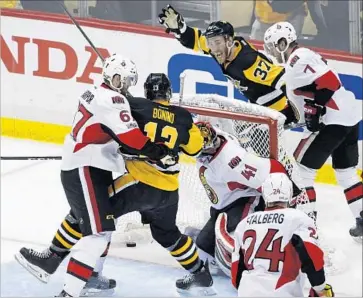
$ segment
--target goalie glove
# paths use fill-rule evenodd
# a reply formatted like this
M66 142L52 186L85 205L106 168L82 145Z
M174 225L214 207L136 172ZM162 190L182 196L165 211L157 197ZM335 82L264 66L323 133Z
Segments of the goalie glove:
M167 5L166 7L162 9L162 13L160 14L159 15L159 23L167 28L166 31L167 33L172 32L178 37L177 35L179 35L185 32L186 30L186 24L181 14L176 11L171 5Z
M309 131L314 132L320 131L324 126L324 125L321 121L321 117L325 114L326 110L326 108L322 106L318 105L311 101L307 100L305 100L304 110L305 120L306 126Z
M319 286L316 286L311 288L309 293L309 297L335 297L335 294L333 290L331 285L327 284Z

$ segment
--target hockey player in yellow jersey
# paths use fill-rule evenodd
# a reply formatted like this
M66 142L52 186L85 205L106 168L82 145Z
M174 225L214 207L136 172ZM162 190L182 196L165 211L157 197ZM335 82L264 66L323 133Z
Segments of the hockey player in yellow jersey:
M195 51L210 55L220 66L223 73L234 85L250 102L268 107L281 112L287 117L286 123L296 122L296 117L295 112L288 102L286 96L286 91L283 79L284 72L284 68L280 66L274 65L270 59L256 49L242 37L235 36L233 27L230 23L222 21L212 22L203 34L201 30L187 26L182 16L172 6L168 5L159 16L159 22L167 28L167 32L172 32L182 45Z

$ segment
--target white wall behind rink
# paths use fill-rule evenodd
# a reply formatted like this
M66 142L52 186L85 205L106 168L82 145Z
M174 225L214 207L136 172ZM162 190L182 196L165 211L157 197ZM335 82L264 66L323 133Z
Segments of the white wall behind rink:
M89 85L85 80L83 74L87 73L87 66L101 67L100 59L94 64L90 61L93 55L85 49L88 45L74 25L5 16L1 16L1 35L2 39L1 70L1 117L13 118L65 125L71 125L77 105L77 98ZM157 36L84 27L85 31L99 48L108 49L109 53L117 52L132 58L138 67L139 73L139 83L130 91L136 95L143 95L143 83L149 72L167 72L168 63L171 57L178 53L191 53L191 51L183 47L176 40ZM349 62L330 60L333 66L341 73L357 75L362 76L362 64ZM189 77L186 81L185 92L190 93L195 92L195 81L213 82L212 76L191 71ZM300 133L288 132L286 146L293 149L301 137ZM53 79L42 75L44 68L59 77ZM100 83L100 74L92 73L88 77L96 83ZM7 67L17 64L17 73ZM5 45L10 52L6 53ZM362 145L360 141L360 151L362 151ZM25 45L21 46L19 40Z

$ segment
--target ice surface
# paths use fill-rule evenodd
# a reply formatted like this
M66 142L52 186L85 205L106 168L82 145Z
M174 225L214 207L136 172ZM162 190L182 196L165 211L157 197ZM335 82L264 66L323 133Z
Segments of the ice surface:
M41 283L32 276L15 261L13 255L23 246L42 249L50 242L59 224L67 213L68 207L60 182L59 172L60 161L1 161L1 296L20 296L24 297L35 296L52 296L58 294L62 287L66 261L60 268L47 285ZM321 185L317 185L318 205L319 215L318 220L322 244L325 250L329 250L330 258L333 263L334 270L330 270L326 281L332 284L337 296L351 296L362 297L362 245L355 242L349 237L348 230L353 225L354 220L346 203L340 187ZM175 280L186 274L162 247L155 243L150 243L131 248L111 246L110 255L105 265L104 274L117 280L118 284L116 295L128 297L137 296L153 297L178 296L174 289ZM50 155L58 155L62 152L60 146L1 137L1 156ZM219 296L236 296L236 292L232 287L229 280L224 277L216 277L215 286Z

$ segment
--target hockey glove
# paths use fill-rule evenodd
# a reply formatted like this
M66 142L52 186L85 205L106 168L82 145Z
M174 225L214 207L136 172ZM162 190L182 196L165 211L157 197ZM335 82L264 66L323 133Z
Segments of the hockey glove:
M170 148L163 143L153 143L150 141L148 141L143 148L141 154L147 156L151 161L155 162L159 162L166 167L169 166L175 165L178 161L178 155L171 150Z
M304 106L304 109L305 121L307 129L312 132L316 132L320 130L324 125L321 121L321 116L325 114L326 108L319 105L316 105L314 102L306 100L306 102Z
M335 295L331 285L327 284L326 284L322 290L318 290L317 288L319 287L313 287L311 288L309 293L309 297L335 297Z
M186 24L181 14L178 13L171 5L167 5L166 7L162 9L162 13L160 14L159 15L159 23L167 28L166 31L167 33L172 32L177 35L179 35L185 32L186 28Z

